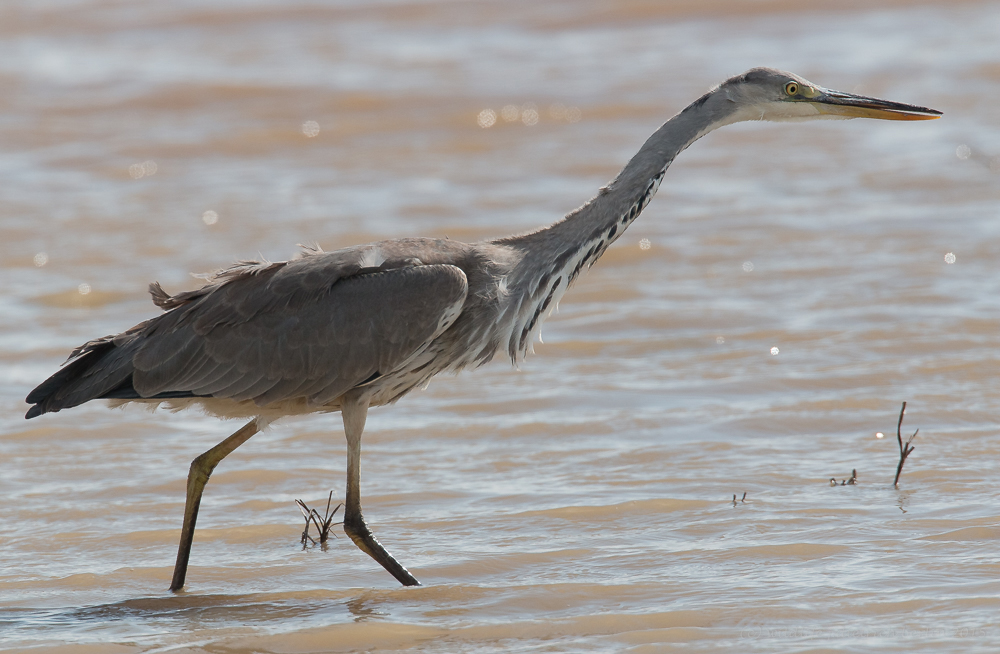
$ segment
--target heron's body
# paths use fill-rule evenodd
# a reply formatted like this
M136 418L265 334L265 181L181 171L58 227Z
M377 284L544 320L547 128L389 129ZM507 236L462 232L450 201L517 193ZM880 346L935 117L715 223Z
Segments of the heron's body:
M500 353L516 363L529 352L542 323L583 269L593 264L649 204L674 157L707 132L741 120L799 120L821 117L867 117L914 121L938 116L934 110L828 91L786 72L755 68L716 87L661 126L616 177L597 196L555 224L527 234L471 244L444 239L397 239L328 252L310 249L289 262L243 262L215 274L203 288L170 296L152 284L153 301L167 312L125 332L92 341L74 351L69 363L28 395L28 419L102 397L118 402L165 402L181 408L193 404L216 416L253 418L248 425L192 463L182 538L172 589L182 587L201 494L212 468L268 421L290 414L342 411L348 442L348 484L344 528L358 545L406 585L418 582L379 545L362 518L360 500L360 440L368 407L390 404L439 373L486 363Z

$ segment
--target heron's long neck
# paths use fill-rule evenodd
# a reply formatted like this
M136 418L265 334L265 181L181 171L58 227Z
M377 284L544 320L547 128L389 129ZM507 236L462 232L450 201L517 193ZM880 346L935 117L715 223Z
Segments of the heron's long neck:
M665 123L651 136L616 177L591 200L555 224L529 234L503 239L499 243L515 246L524 252L522 261L510 275L506 283L513 296L514 313L518 316L507 347L514 361L523 356L544 316L552 310L565 290L585 267L592 265L635 219L650 201L658 188L667 168L676 156L704 134L730 122L732 113L727 103L714 92L710 92Z
M528 248L534 246L550 253L554 248L566 253L568 247L587 251L594 247L594 254L585 261L584 265L593 264L609 245L619 238L652 199L668 167L677 155L703 135L728 122L728 115L720 118L719 104L711 94L707 94L661 126L643 145L622 170L598 195L560 221L528 237Z

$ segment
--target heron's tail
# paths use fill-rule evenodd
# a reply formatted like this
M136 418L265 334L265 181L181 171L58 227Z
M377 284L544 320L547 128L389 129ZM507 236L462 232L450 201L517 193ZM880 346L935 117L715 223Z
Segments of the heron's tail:
M121 396L115 391L128 393L128 389L136 397L131 381L133 372L131 347L126 344L122 347L115 343L117 336L110 336L88 342L74 351L64 366L28 394L26 402L33 405L26 413L26 420L46 413L77 406L92 399Z

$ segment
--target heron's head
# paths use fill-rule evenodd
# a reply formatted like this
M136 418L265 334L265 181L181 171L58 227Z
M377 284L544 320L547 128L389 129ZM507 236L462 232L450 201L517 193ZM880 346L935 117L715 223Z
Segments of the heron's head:
M814 84L794 74L767 68L754 68L721 84L716 91L728 101L735 104L731 122L750 120L787 121L827 118L842 119L859 117L892 120L925 120L938 118L942 113L932 109L830 90Z

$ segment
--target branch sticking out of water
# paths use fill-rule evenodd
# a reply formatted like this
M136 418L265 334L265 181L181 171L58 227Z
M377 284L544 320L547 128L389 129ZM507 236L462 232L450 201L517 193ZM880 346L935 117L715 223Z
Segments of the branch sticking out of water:
M899 445L900 454L900 458L894 481L894 487L898 487L899 478L905 461L914 448L911 444L919 432L919 428L914 432L904 444L901 437L901 427L906 407L906 402L904 401L900 412L897 427L897 437Z
M330 507L332 503L332 495L333 491L330 491L324 516L320 516L316 509L310 509L302 500L296 499L295 502L298 506L300 511L305 519L305 527L301 539L304 550L308 545L308 541L314 545L318 542L310 536L309 532L311 524L315 524L319 538L319 544L325 548L330 532L334 517L342 505L338 504L331 513Z

